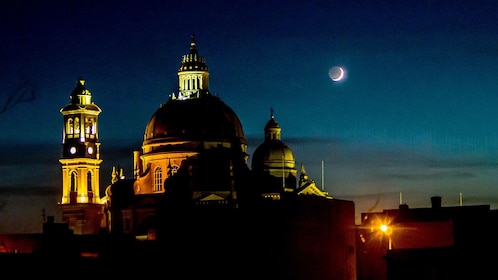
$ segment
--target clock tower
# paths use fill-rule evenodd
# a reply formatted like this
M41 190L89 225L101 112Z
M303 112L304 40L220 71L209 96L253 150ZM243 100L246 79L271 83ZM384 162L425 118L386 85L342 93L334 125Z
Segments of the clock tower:
M103 204L100 200L99 183L99 174L101 161L100 154L100 143L98 137L98 117L102 110L91 101L91 93L85 86L84 78L78 78L76 87L70 95L70 103L59 110L64 120L62 146L62 156L59 160L62 166L62 196L59 206L62 211L62 221L69 224L69 228L76 234L95 234L100 231L102 218L104 214Z

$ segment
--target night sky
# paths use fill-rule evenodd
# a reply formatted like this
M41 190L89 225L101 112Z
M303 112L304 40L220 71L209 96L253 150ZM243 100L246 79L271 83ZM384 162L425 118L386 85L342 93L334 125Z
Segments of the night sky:
M57 205L62 182L60 165L63 118L59 111L66 104L79 76L83 77L95 103L104 110L99 117L99 135L102 145L101 192L109 184L112 166L121 166L129 179L132 175L132 151L140 148L145 126L154 112L177 88L177 71L183 55L189 53L190 35L194 33L199 54L205 58L210 72L210 92L218 96L235 111L242 123L251 154L264 139L264 128L273 107L275 118L282 128L282 139L294 152L297 168L304 164L308 175L335 198L355 201L357 218L363 212L397 208L402 194L403 202L412 207L430 207L430 196L443 196L443 206L457 206L461 192L464 204L489 204L493 210L498 204L498 1L425 0L389 1L272 1L33 1L27 1L3 1L0 7L0 134L0 232L41 232L42 208L46 215L59 216ZM329 68L340 66L345 69L345 79L336 83L328 77Z

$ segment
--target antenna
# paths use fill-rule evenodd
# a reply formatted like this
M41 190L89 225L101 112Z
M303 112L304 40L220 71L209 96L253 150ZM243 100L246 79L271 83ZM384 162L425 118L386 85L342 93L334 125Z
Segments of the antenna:
M285 160L285 155L282 155L282 185L285 190L285 163L284 158Z
M463 206L463 199L462 192L460 192L459 195L459 205L462 206Z
M403 203L402 192L400 192L399 195L399 204L402 205Z
M321 164L321 172L322 170L321 174L322 173L321 179L322 183L321 181L322 189L323 192L324 188L324 162L322 159Z

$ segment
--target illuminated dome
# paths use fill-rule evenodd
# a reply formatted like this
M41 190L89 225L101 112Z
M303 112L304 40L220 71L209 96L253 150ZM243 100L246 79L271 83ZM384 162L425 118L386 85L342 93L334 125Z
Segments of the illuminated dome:
M247 185L246 177L248 173L247 160L247 144L240 120L231 108L218 97L208 92L209 72L205 59L198 54L193 35L189 53L182 56L181 65L178 69L178 91L171 94L168 100L153 113L145 128L141 151L134 151L134 194L156 194L163 193L173 201L182 201L189 204L202 205L219 204L232 206L238 202L238 191Z
M235 138L245 143L244 135L241 123L234 111L217 97L207 94L198 98L186 99L187 100L171 99L160 107L152 116L146 127L144 138L144 144L151 144L163 141L230 141Z
M190 46L190 52L182 57L182 63L178 70L178 76L179 92L171 95L169 100L158 109L151 117L146 127L144 137L144 147L156 147L163 142L178 144L188 141L227 143L247 145L240 120L231 108L219 99L220 98L209 93L208 87L209 83L209 72L205 59L199 56L193 34ZM148 152L156 148L143 151Z
M286 144L281 141L280 133L281 129L278 123L276 122L272 111L270 120L267 123L265 127L265 141L257 147L253 154L252 163L252 169L256 171L266 171L273 169L281 170L283 168L288 168L295 169L295 159L292 151Z
M293 153L291 149L287 145L280 141L266 141L257 147L253 154L252 161L252 170L259 171L266 170L270 168L276 168L281 169L281 167L283 162L286 167L289 162L293 168L295 165L295 161Z
M255 170L264 169L276 164L281 166L282 161L286 162L290 161L294 162L294 156L291 149L287 145L280 141L269 141L261 144L254 152L252 160L252 169Z
M77 81L77 85L71 93L70 98L70 104L68 104L61 109L60 112L69 112L75 110L79 110L83 109L91 111L95 111L100 113L102 110L97 105L92 102L92 97L91 93L85 86L85 81L81 76Z

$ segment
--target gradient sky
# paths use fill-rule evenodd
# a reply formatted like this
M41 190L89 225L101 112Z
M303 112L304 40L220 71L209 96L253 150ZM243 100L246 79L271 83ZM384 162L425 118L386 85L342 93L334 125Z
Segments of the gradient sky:
M210 91L218 96L238 114L249 142L250 154L264 139L264 126L269 119L271 107L282 130L282 139L294 152L297 169L303 164L308 174L333 197L355 201L357 218L364 212L398 207L400 194L410 207L430 207L430 195L443 196L443 206L457 206L462 192L464 204L490 204L493 210L498 204L498 3L494 1L427 0L405 1L285 1L281 0L249 1L27 1L4 1L0 6L0 143L5 147L0 152L0 232L41 232L42 208L47 215L59 216L57 204L61 187L60 149L63 117L58 110L67 104L78 77L83 77L95 103L104 109L99 118L99 135L102 145L101 191L109 184L112 166L120 165L128 177L132 176L132 149L139 149L147 122L155 111L177 87L177 71L183 55L189 52L190 34L195 34L199 54L206 58L210 73ZM347 74L345 80L335 84L327 75L332 66L343 66Z

